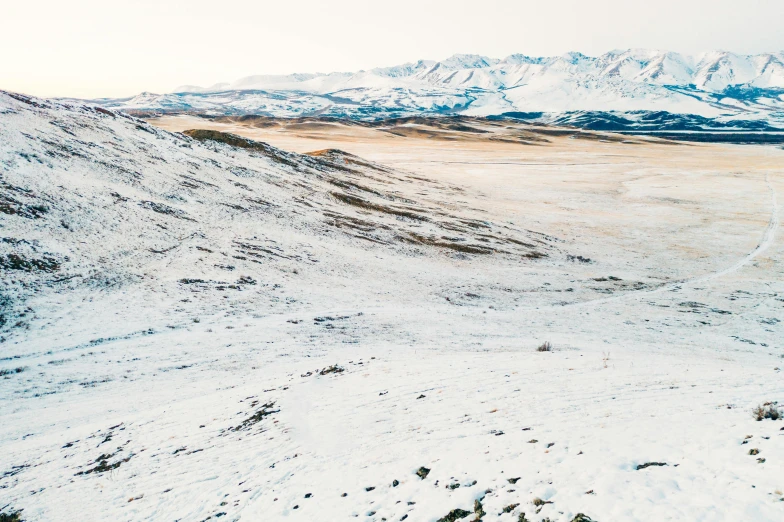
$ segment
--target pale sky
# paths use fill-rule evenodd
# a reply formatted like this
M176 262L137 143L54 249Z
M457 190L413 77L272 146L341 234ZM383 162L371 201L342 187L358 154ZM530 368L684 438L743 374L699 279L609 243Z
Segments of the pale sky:
M399 0L384 2L376 0L208 0L27 0L7 2L0 10L0 89L43 96L114 97L135 95L142 91L169 92L182 84L209 85L255 74L348 71L395 65L420 59L442 59L457 53L472 53L501 58L513 53L547 57L575 50L593 56L620 48L650 48L692 53L720 49L744 54L784 50L784 0Z

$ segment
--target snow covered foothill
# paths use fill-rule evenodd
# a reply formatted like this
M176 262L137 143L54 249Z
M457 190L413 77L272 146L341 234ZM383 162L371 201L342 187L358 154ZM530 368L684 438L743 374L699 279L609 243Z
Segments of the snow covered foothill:
M366 156L327 147L304 155L215 130L172 133L118 112L0 92L0 314L0 509L26 520L473 520L578 522L624 520L780 520L784 514L781 467L784 457L784 421L752 416L755 406L776 409L784 400L781 368L784 285L780 226L783 152L776 148L685 145L591 137L476 147L469 142L441 142L387 133L392 146L364 145ZM536 350L548 340L553 350Z

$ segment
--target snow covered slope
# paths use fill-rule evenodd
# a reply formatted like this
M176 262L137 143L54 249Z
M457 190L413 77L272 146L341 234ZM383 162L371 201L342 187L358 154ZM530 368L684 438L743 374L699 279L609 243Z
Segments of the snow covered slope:
M780 215L782 150L688 146L616 139L605 144L599 135L550 136L537 145L500 144L520 157L485 156L467 143L427 142L389 134L396 151L419 154L431 171L371 161L332 148L302 155L213 130L171 134L122 113L0 93L0 513L19 512L22 520L300 520L572 522L632 520L773 521L784 517L782 421L754 421L752 407L784 399L781 367L784 294ZM554 351L536 351L548 339Z
M575 53L546 58L512 55L502 60L474 55L457 55L442 61L424 61L354 73L296 74L284 76L252 76L207 87L184 86L169 94L144 93L129 99L101 102L130 110L197 111L212 114L258 114L287 117L318 114L354 118L374 118L413 115L455 113L478 116L498 115L511 112L628 111L664 111L677 114L692 114L710 118L756 120L784 123L784 52L745 56L726 52L715 52L692 56L663 51L633 49L610 52L597 58Z

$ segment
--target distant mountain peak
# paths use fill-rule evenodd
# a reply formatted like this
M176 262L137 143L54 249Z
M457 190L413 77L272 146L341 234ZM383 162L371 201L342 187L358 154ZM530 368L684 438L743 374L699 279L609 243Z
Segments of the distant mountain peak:
M589 59L587 56L579 52L572 51L562 54L560 58L571 63L576 63L584 59Z
M479 55L473 54L456 54L440 62L440 63L447 67L457 69L470 69L490 67L499 63L500 60Z

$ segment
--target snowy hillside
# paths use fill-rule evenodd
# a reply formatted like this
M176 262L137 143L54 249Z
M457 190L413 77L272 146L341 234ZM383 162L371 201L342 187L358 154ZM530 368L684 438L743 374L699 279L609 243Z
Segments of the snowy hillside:
M784 152L777 148L682 145L591 134L542 134L535 144L437 142L389 133L389 162L372 161L332 148L301 155L216 130L169 133L123 113L0 92L0 512L29 522L54 520L441 521L556 522L781 520L784 516L784 423L770 418L783 402L784 264L779 226ZM515 157L481 155L494 144ZM466 134L492 132L463 125ZM762 421L751 414L763 406Z
M184 86L169 94L144 93L131 99L106 101L102 103L131 110L196 111L214 114L260 114L274 116L324 115L357 118L373 118L427 114L458 114L485 116L519 112L560 113L574 111L662 111L720 119L764 120L784 127L784 52L746 56L725 52L715 52L692 56L663 51L628 50L614 51L596 58L576 53L547 58L512 55L502 60L473 55L457 55L442 61L425 61L353 73L295 74L284 76L252 76L207 87Z

